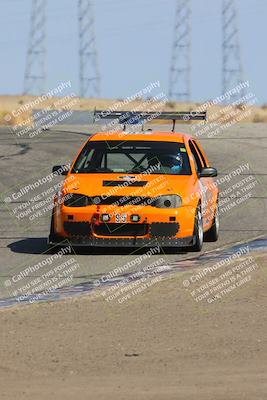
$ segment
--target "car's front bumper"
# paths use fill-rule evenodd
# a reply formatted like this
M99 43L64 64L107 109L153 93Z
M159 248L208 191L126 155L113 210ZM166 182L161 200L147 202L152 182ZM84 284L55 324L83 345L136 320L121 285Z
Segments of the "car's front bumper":
M59 237L56 239L50 236L48 239L48 245L71 245L75 247L127 247L152 247L156 246L165 247L190 247L193 243L193 237L175 238L113 238L95 238L97 237L90 238L86 237L68 238Z

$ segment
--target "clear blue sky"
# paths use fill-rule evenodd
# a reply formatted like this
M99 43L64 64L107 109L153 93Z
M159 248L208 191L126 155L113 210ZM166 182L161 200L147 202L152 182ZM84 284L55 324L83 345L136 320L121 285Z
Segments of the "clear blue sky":
M167 93L176 0L94 0L95 25L101 76L101 97L114 98L121 98L136 92L149 82L159 79L163 90ZM197 101L207 100L220 94L221 90L221 0L192 0L193 5L192 72L192 98ZM74 89L78 94L78 39L77 16L77 0L48 0L48 69L47 90L53 87L63 80L71 80ZM0 76L0 94L18 94L22 92L26 53L28 41L31 0L0 0L1 9L0 20L1 71ZM251 87L261 103L267 103L266 77L267 71L267 59L265 45L267 34L267 0L237 0L239 15L240 39L245 76L251 83Z

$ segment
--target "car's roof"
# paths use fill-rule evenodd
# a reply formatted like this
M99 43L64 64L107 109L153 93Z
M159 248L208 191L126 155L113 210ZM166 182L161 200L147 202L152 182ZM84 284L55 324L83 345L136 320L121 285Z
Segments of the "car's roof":
M156 141L177 142L184 142L193 136L183 133L173 132L151 131L147 131L135 133L129 133L126 131L117 131L115 132L98 132L91 136L90 140L97 141L105 140L105 141L109 140L130 141L134 140L147 141Z

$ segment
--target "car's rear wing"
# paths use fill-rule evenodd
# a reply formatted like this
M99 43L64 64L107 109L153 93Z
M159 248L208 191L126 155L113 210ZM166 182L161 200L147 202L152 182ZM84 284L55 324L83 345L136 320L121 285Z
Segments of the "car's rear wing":
M124 125L131 124L143 124L152 120L169 120L173 122L172 132L175 128L175 124L177 120L188 121L192 121L207 120L207 111L200 112L196 111L176 112L157 112L135 111L120 111L98 110L94 110L94 122L98 121L102 119L118 119L119 123Z

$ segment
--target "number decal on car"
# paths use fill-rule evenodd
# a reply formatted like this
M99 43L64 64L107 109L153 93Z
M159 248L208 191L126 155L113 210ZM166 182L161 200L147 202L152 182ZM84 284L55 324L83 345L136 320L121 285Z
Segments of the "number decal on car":
M118 223L126 223L127 221L127 215L126 213L124 214L116 214L115 217L115 222Z

